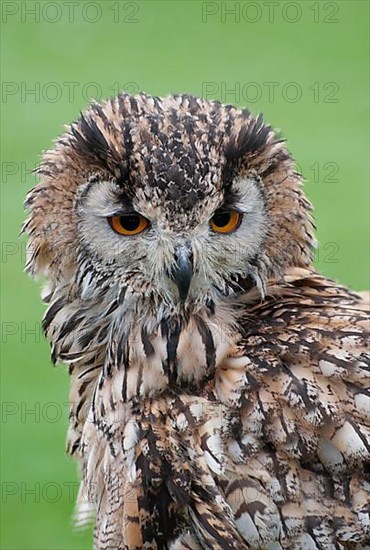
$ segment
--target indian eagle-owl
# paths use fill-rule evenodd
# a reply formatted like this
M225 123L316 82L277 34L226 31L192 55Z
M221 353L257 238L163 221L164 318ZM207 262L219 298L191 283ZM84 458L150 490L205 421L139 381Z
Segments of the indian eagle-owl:
M68 452L77 457L83 474L76 515L80 523L95 517L94 545L95 549L276 549L336 550L369 548L370 456L370 400L366 305L360 296L316 273L311 262L314 243L310 204L301 189L302 180L282 139L261 119L244 110L182 94L164 98L123 94L104 103L94 103L47 151L38 170L41 182L29 193L26 204L31 213L23 228L29 236L28 273L47 276L48 284L43 296L48 306L43 323L55 362L68 363L71 380Z

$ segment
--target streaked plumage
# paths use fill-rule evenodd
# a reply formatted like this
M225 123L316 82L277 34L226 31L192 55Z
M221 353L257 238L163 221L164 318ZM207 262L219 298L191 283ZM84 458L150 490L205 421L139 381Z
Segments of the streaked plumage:
M368 306L362 297L317 274L312 265L313 231L309 204L301 188L301 179L285 146L270 127L244 110L183 95L161 99L142 94L133 97L124 94L103 104L93 104L45 154L38 171L42 182L30 192L26 203L31 213L24 230L29 234L29 273L47 275L45 333L51 343L53 360L70 364L71 383L68 452L79 459L83 477L78 503L77 521L82 523L95 516L95 549L234 549L359 550L370 548L370 408ZM134 236L117 235L110 221L114 216L130 216L134 210L148 221L148 229ZM226 235L212 231L208 220L237 211L239 224Z

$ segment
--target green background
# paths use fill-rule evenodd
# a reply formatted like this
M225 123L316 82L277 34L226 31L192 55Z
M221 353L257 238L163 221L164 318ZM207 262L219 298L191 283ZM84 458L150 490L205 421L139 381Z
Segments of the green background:
M272 10L271 4L252 2L80 2L74 7L63 2L2 2L2 216L2 435L2 500L1 549L78 549L91 547L91 533L75 533L71 527L77 467L63 452L67 420L68 377L65 369L50 367L48 345L41 336L39 323L44 309L37 286L23 274L24 240L17 237L24 215L22 203L27 190L34 184L34 177L28 173L37 163L38 155L87 104L90 96L110 96L119 88L161 95L184 91L250 107L256 113L262 111L269 122L282 130L306 180L307 193L314 204L320 247L317 254L317 265L322 272L355 289L368 287L369 257L369 197L368 118L369 76L367 62L369 5L367 1L311 2L282 2Z

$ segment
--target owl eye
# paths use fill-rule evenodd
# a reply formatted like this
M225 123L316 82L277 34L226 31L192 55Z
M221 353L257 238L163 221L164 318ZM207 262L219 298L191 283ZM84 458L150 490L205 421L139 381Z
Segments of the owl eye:
M221 210L216 212L210 221L210 226L215 232L222 233L229 233L236 230L239 226L241 222L242 218L242 214L238 212L234 211L223 211Z
M134 212L129 214L112 216L108 218L109 223L113 230L117 233L121 235L129 236L134 235L141 233L144 229L148 227L149 221L145 218L139 214Z

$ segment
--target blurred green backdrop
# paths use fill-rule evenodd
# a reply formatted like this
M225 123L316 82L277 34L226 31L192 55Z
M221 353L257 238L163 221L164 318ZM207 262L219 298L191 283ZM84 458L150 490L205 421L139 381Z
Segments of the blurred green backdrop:
M43 311L37 286L23 274L24 240L17 237L24 215L22 203L27 190L35 183L29 171L34 167L39 155L61 131L63 124L75 118L92 97L107 97L122 88L132 92L142 90L159 95L183 91L249 107L256 113L262 111L269 122L282 129L307 181L306 190L314 204L320 244L317 254L317 265L322 272L358 290L369 286L369 194L368 119L369 77L368 64L368 1L310 2L208 2L194 1L162 2L154 1L106 2L2 2L2 216L2 496L1 549L59 550L90 548L91 532L75 533L70 525L77 485L76 465L63 454L67 422L68 377L64 368L54 369L50 366L48 345L41 336L40 321Z

